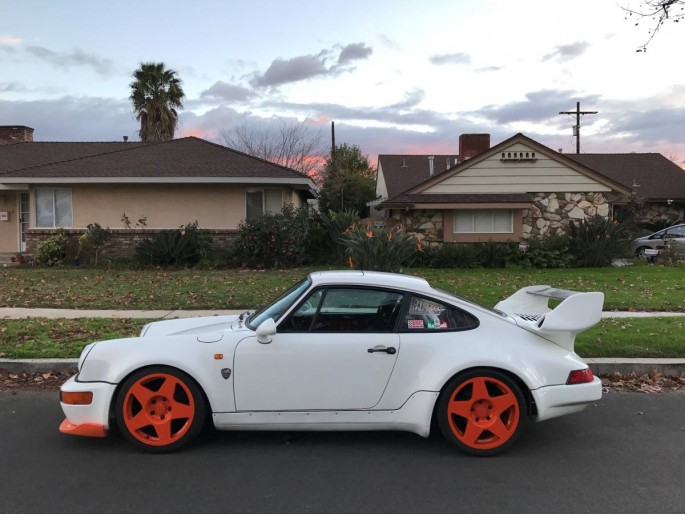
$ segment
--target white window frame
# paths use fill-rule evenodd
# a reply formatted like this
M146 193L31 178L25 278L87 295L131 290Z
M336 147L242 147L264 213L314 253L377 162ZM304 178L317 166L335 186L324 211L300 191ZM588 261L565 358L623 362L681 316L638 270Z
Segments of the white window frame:
M514 214L513 209L465 209L461 210L455 210L453 217L453 232L456 234L502 234L513 233L513 228ZM480 231L476 231L475 222L475 213L477 212L481 214L486 213L490 213L491 221L490 225L491 230L486 232ZM505 230L495 230L495 221L494 212L503 212L505 211L509 213L509 227ZM471 230L457 230L458 214L464 216L470 214L471 216Z
M36 188L34 191L34 196L35 218L36 228L73 228L73 203L72 188ZM53 197L52 208L53 206L51 219L53 222L49 225L45 224L43 225L39 224L38 205L38 198L39 192L51 192ZM58 225L56 224L57 218L57 205L56 192L58 191L64 191L68 192L69 205L70 211L70 224Z
M285 204L284 196L285 192L283 188L247 188L245 194L245 214L244 219L248 221L248 199L248 194L255 193L262 193L262 215L268 212L266 202L266 191L281 191L281 204L279 210L282 209Z

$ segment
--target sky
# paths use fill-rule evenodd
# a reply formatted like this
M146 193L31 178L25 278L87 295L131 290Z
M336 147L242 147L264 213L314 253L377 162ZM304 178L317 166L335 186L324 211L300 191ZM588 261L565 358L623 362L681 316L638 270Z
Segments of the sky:
M223 144L223 134L243 125L267 130L285 121L302 121L329 140L331 120L335 122L337 143L356 145L373 161L378 154L457 154L460 133L490 133L493 145L520 132L556 150L575 153L574 116L558 114L580 108L599 113L581 119L581 153L632 152L659 152L681 164L685 161L685 69L680 61L685 44L685 24L664 25L645 52L635 52L649 37L646 21L637 26L620 6L639 8L638 0L410 0L349 0L337 3L305 0L154 1L150 0L0 0L0 125L26 125L35 129L34 141L91 141L138 140L138 125L129 98L132 73L142 62L161 62L177 72L186 95L176 137L193 135Z

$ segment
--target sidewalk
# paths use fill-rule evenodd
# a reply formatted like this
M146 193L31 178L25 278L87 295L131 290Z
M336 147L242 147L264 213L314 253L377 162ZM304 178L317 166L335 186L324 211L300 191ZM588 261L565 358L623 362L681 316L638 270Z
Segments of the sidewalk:
M0 319L54 318L66 318L70 319L89 318L169 319L203 316L237 315L245 310L90 310L66 309L0 308ZM685 359L667 359L589 358L585 360L595 375L602 375L634 373L639 376L656 372L666 376L680 376L685 374ZM0 368L12 372L76 371L77 359L0 359ZM603 313L602 318L663 317L685 316L685 312L620 312L608 311Z

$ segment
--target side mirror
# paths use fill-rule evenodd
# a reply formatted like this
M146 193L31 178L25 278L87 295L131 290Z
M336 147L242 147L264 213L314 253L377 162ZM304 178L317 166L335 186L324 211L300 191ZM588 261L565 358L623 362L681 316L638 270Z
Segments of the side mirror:
M262 344L267 344L271 342L273 336L277 333L275 321L271 317L262 322L256 330L256 334L258 342Z

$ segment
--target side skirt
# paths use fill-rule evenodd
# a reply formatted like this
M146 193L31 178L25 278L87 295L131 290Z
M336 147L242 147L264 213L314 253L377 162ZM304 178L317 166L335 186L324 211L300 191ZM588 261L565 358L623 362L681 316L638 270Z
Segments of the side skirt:
M276 430L329 431L388 430L409 431L427 438L430 433L431 419L434 406L439 394L438 392L421 391L414 393L398 410L357 410L335 411L309 411L213 413L214 426L220 430Z

